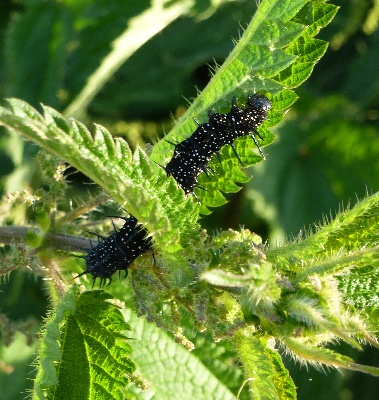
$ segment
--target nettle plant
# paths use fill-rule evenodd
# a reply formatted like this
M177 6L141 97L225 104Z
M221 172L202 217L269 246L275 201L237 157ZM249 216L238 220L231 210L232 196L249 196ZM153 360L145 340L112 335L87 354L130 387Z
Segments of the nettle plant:
M377 330L376 292L378 263L379 194L371 195L320 226L309 236L276 248L265 247L260 237L246 229L222 231L210 235L200 227L199 216L225 203L222 193L237 192L248 179L239 165L250 166L263 160L249 136L237 138L233 147L224 145L219 157L213 156L208 166L213 173L200 173L195 195L185 193L161 166L166 166L173 154L173 144L190 137L196 128L195 120L205 124L208 111L229 112L233 99L243 105L247 95L263 92L272 104L267 120L258 128L260 147L268 146L276 138L269 128L279 123L297 97L293 90L309 77L315 64L326 51L327 43L313 37L335 16L337 8L323 1L300 1L275 2L263 1L229 57L165 138L154 145L149 155L139 147L133 153L123 139L112 137L104 127L96 125L93 134L79 121L66 118L52 108L43 107L43 115L22 100L10 99L7 106L0 109L0 123L11 131L18 133L42 147L39 157L46 185L34 193L21 193L12 198L9 210L21 203L30 207L39 225L31 227L6 226L1 229L2 242L18 244L5 254L7 266L37 265L42 268L51 296L53 308L42 330L33 398L79 399L120 398L151 389L157 398L194 398L198 399L221 398L296 398L296 388L280 357L284 352L303 364L351 369L379 376L379 368L355 364L353 360L326 347L340 340L359 350L364 342L379 347L374 334ZM153 247L135 262L127 280L114 279L111 286L100 289L93 288L90 274L74 278L85 270L84 261L73 258L99 243L94 238L78 236L90 225L91 211L111 200L136 217L147 233ZM102 194L68 212L58 209L69 188L64 173L67 164L82 172L103 189ZM106 236L113 232L112 224L105 214L97 233ZM193 331L209 333L193 337Z

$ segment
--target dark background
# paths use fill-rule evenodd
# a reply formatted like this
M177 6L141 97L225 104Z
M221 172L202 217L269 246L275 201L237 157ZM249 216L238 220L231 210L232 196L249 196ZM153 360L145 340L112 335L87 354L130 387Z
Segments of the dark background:
M334 215L339 209L379 189L379 139L378 135L379 73L379 10L372 0L340 0L331 2L341 7L334 21L317 36L331 43L328 51L318 64L309 80L295 91L300 97L281 124L274 129L279 139L267 149L268 159L247 171L254 177L239 193L228 196L230 202L202 219L203 225L211 232L215 229L237 228L242 225L256 232L273 245L297 236L300 231L309 231L326 216ZM174 119L210 78L209 65L221 64L233 47L232 38L238 38L242 27L247 25L256 7L256 1L241 1L222 5L208 18L184 17L174 22L140 49L122 66L91 103L84 121L88 127L92 121L104 125L115 135L123 136L131 145L153 143L171 128ZM110 42L124 31L128 19L142 12L149 2L101 1L18 1L2 0L0 4L0 98L18 97L38 108L41 102L63 111L85 85L87 79L110 49ZM287 359L286 363L297 386L299 399L379 399L379 380L361 373L328 371L318 371L312 367L304 368ZM1 312L16 321L31 319L38 325L47 311L48 303L42 280L26 272L14 271L0 286ZM36 146L10 136L2 129L0 135L0 194L28 188L35 189L40 184L35 163ZM18 399L20 388L32 385L24 376L32 376L32 368L23 367L30 363L32 351L21 337L10 352L2 336L0 359L19 365L12 377L12 391L8 386L5 399ZM338 350L354 358L357 363L378 366L377 352L367 347L362 354L341 346ZM73 186L71 196L84 196L88 191L88 180L79 173L69 176ZM6 371L0 364L0 393L4 388ZM9 359L9 353L22 355L20 360ZM199 9L207 4L199 1Z

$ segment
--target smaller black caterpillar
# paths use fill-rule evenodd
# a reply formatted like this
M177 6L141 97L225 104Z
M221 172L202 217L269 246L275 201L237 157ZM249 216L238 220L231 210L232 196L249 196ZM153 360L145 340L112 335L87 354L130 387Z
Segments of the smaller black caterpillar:
M95 284L96 278L100 278L100 287L104 285L109 278L109 285L112 280L112 275L117 271L125 271L128 275L128 269L135 259L152 248L151 243L151 238L145 228L142 227L134 216L130 215L130 218L118 217L125 220L125 223L121 229L116 231L108 237L104 237L97 235L99 239L99 243L89 251L86 256L77 256L86 260L86 270L75 277L79 277L85 274L89 274L93 275Z
M243 109L237 106L234 98L230 112L225 114L209 112L209 123L198 124L196 131L188 138L177 144L169 142L175 146L173 157L164 168L168 176L173 176L176 181L186 194L193 193L194 189L197 185L197 179L201 172L213 172L207 165L214 153L220 158L219 152L222 146L230 144L242 166L244 166L235 148L233 143L236 138L248 135L251 136L261 155L266 158L255 136L256 135L263 140L256 128L266 120L268 112L271 108L271 102L263 95L259 94L255 94L247 97L246 108Z

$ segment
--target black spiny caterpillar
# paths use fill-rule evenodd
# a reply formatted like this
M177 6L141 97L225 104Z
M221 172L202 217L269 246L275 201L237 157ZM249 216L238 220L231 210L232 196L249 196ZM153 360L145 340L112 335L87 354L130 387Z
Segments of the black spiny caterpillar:
M85 274L92 274L95 282L96 278L100 278L100 286L105 285L107 278L111 284L112 276L116 271L125 271L127 276L129 267L136 258L147 251L152 249L151 244L151 239L148 235L147 230L141 226L133 215L128 218L118 217L125 220L125 223L121 229L116 231L108 237L104 237L97 235L99 239L99 243L89 251L86 256L80 256L86 260L86 270L76 277L79 277Z
M198 124L196 131L190 137L175 145L174 154L171 160L164 168L168 175L174 177L180 187L188 194L192 193L197 184L197 179L200 173L209 170L208 163L214 154L218 154L222 146L227 145L231 145L239 161L243 165L237 153L233 143L236 138L248 135L251 136L261 155L264 159L264 155L258 142L255 135L262 139L256 128L264 122L267 118L267 114L271 107L271 102L263 95L256 94L248 96L245 109L238 107L234 98L230 112L225 114L209 112L209 123Z

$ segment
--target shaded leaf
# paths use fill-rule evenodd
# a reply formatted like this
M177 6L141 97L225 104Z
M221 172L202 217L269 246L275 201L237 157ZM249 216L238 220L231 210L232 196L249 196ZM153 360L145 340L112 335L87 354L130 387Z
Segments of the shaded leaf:
M129 382L129 378L135 368L133 363L129 358L131 347L126 342L127 337L125 331L130 330L129 325L125 323L120 311L108 302L111 296L101 291L90 291L79 295L76 286L65 295L53 314L49 317L41 344L38 363L38 370L33 393L33 398L38 399L52 398L63 399L73 399L96 398L123 399L120 389L125 387Z
M204 366L200 360L185 349L182 345L177 343L164 332L153 325L148 323L144 320L128 313L128 321L133 327L133 336L137 341L132 342L133 354L133 360L136 364L138 373L149 382L150 392L158 399L174 398L187 399L202 399L207 400L211 398L224 399L235 399L235 396L229 391L225 385L221 382Z

